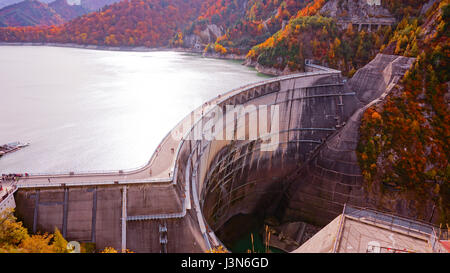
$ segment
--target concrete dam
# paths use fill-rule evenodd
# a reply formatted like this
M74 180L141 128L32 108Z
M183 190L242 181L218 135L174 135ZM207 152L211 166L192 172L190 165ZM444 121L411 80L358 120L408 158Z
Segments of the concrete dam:
M414 59L390 55L379 54L373 61L360 70L347 82L338 71L307 63L308 72L275 78L238 88L205 103L180 122L164 139L147 164L141 168L111 172L36 174L20 179L14 196L17 216L31 232L53 232L56 226L69 241L93 242L99 250L109 246L118 249L129 249L135 252L203 252L220 245L228 247L238 238L253 228L267 223L277 226L299 221L317 227L325 226L341 213L344 205L369 206L355 152L361 116L365 109L383 99L411 65ZM297 229L290 236L298 241Z

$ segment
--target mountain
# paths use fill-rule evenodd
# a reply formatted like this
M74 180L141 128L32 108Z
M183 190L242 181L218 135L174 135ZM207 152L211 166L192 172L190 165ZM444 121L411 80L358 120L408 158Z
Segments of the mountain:
M22 26L53 25L56 25L64 23L64 19L57 13L46 4L40 2L35 0L27 0L5 7L0 10L0 26L9 26L13 27Z
M0 30L0 41L30 41L87 44L93 45L116 46L138 46L157 47L166 46L179 30L183 28L190 22L198 17L203 0L167 0L163 1L159 0L131 0L129 1L123 1L103 8L101 12L94 12L75 19L59 27L52 27L17 29L5 28Z
M43 0L38 1L34 0L27 0L5 7L0 10L0 27L4 27L31 26L58 25L71 20L84 14L88 13L88 11L79 5L69 5L67 0L58 0L54 1L49 4L45 4Z
M80 5L69 5L67 1L68 0L57 0L55 1L50 3L48 6L58 13L65 21L69 21L84 14L88 13L88 10L87 10Z

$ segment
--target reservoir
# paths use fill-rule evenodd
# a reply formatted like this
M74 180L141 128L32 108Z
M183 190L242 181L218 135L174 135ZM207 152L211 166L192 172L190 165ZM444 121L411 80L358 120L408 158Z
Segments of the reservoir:
M246 84L263 80L267 77L235 61L203 58L199 55L168 51L144 52L109 51L40 46L0 46L0 145L17 141L31 145L0 158L0 173L36 173L81 171L124 170L141 166L147 163L159 143L179 121L202 103L223 93Z

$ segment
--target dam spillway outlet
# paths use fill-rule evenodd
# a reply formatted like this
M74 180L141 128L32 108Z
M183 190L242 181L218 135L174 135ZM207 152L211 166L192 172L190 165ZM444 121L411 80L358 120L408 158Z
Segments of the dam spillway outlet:
M204 190L201 195L202 201L202 211L206 221L223 244L232 252L286 252L291 251L299 247L298 242L304 242L315 233L309 234L305 230L319 231L316 225L303 218L288 219L284 217L285 191L287 184L284 177L288 168L292 170L295 166L289 166L284 162L277 159L283 157L281 153L274 152L271 156L266 152L260 152L256 143L241 141L240 144L232 143L233 148L227 146L217 153L217 157L213 160L204 185ZM286 160L294 159L295 149L286 149L287 155Z

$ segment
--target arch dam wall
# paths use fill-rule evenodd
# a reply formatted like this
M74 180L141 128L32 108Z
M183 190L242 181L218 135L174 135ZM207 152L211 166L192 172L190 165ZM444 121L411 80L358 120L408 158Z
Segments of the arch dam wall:
M203 108L185 119L191 125L185 126L174 156L172 171L167 178L152 178L152 173L146 170L146 178L126 180L121 172L120 177L108 176L102 182L64 182L71 179L62 177L58 183L38 184L21 183L15 196L18 215L31 231L52 232L56 226L67 239L83 242L95 242L99 250L109 245L117 249L127 248L137 252L202 252L221 244L221 238L228 237L225 227L232 218L241 215L255 215L262 218L273 217L281 223L301 221L324 226L340 214L345 203L360 206L368 205L355 152L361 115L367 107L381 100L402 76L414 59L379 54L372 62L358 72L347 83L338 72L332 69L276 78L232 91L213 101L207 102ZM261 104L271 109L265 126L270 129L267 134L250 137L253 126L260 125ZM242 105L243 111L229 112L228 105ZM216 140L200 137L206 127ZM233 118L217 118L220 112ZM275 132L271 130L276 125L279 130ZM235 138L219 138L225 135ZM87 174L84 179L89 181Z

